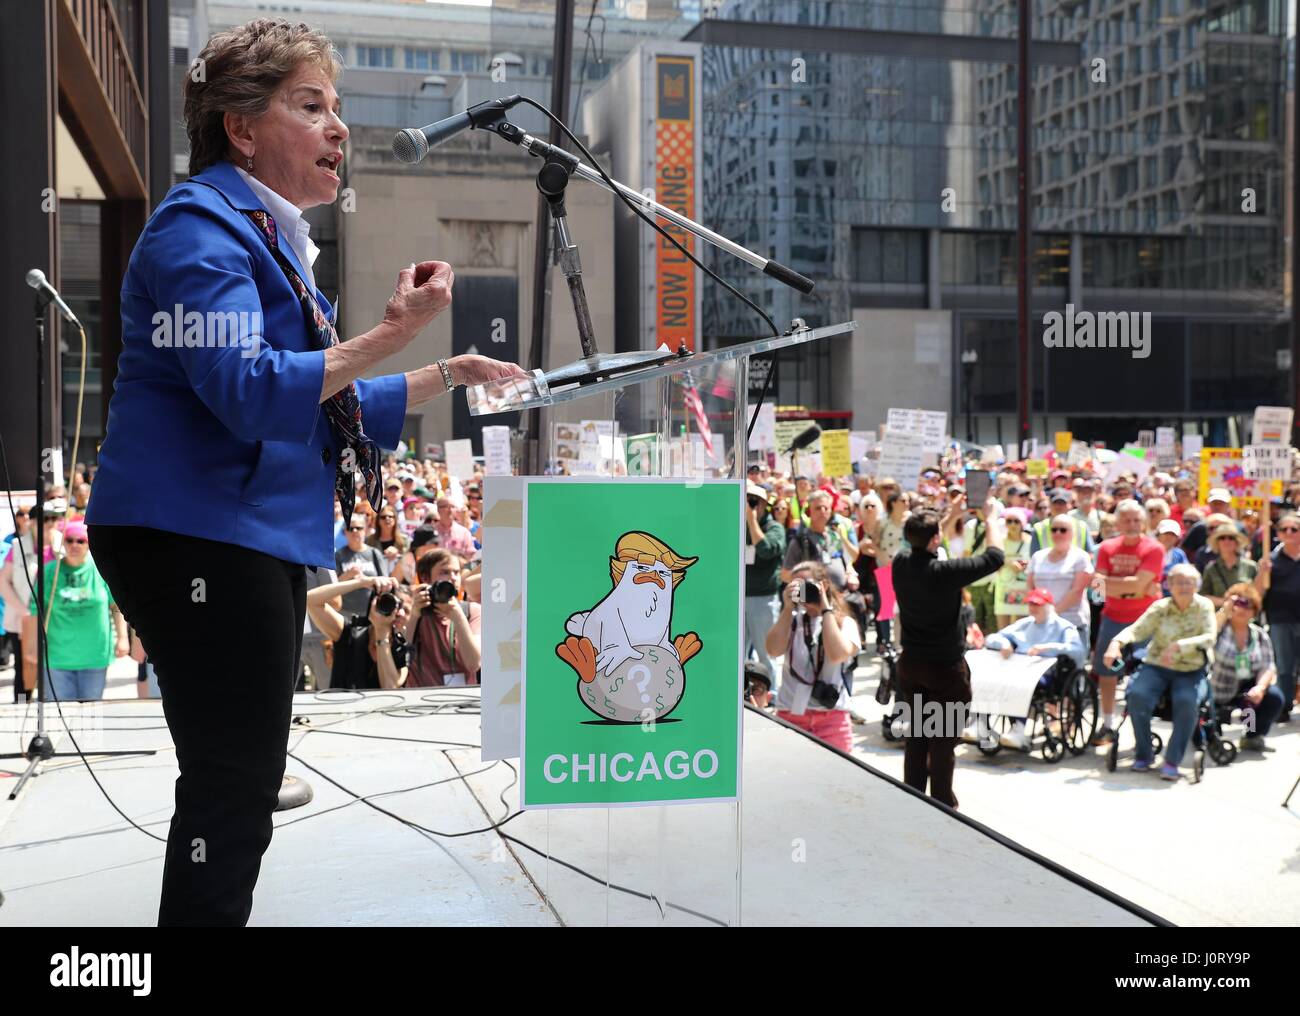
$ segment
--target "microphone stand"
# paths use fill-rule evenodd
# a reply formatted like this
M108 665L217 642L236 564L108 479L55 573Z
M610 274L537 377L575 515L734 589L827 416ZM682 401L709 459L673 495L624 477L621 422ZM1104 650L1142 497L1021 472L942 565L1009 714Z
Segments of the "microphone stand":
M693 355L683 341L676 351L662 349L605 354L598 351L584 287L577 243L568 226L563 194L570 178L574 176L630 198L647 212L664 219L763 271L767 275L804 292L812 291L812 281L741 246L676 211L645 197L639 192L615 180L612 189L601 174L564 149L527 134L505 118L505 109L487 122L474 124L476 128L491 132L544 161L537 175L537 188L547 200L556 239L556 261L567 280L576 317L583 358L545 373L544 377L551 388L581 386L650 368ZM785 334L792 334L802 322L794 322Z
M37 609L36 639L37 655L37 724L35 732L25 752L0 754L0 759L25 758L29 764L9 795L8 800L15 800L29 779L35 775L40 762L59 757L85 757L80 751L56 752L46 731L45 704L47 646L45 624L46 619L44 510L44 472L41 464L45 453L42 438L44 431L44 403L46 372L46 310L53 297L42 288L37 293L35 304L35 323L37 344L36 423L35 437L37 470L34 511L36 518L33 540L36 571L35 593ZM96 756L136 756L157 754L154 750L93 751ZM27 579L20 543L21 537L17 537L11 555L16 565L23 566L23 580ZM15 665L15 681L22 681L22 659Z

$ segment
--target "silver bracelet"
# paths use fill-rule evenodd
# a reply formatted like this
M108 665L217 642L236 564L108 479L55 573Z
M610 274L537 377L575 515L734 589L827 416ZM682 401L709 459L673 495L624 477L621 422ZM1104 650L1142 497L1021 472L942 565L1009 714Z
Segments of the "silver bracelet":
M449 365L446 359L439 359L436 362L445 383L447 391L451 391L455 386L452 377Z

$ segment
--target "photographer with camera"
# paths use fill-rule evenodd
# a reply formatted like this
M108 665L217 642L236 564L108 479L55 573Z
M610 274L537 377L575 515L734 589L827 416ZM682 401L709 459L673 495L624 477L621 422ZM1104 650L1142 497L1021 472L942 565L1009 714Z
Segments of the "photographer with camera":
M846 753L853 749L849 689L844 677L845 668L853 666L863 638L823 564L803 561L792 568L791 579L782 593L782 610L766 637L766 650L772 659L786 657L786 675L780 684L776 701L777 716Z
M361 576L356 578L316 587L307 593L307 609L312 621L326 638L333 641L333 661L329 684L330 689L374 689L393 690L401 687L407 679L407 643L400 630L408 618L409 606L404 593L393 579L381 576ZM329 603L337 597L364 591L370 594L365 614L352 614L346 618Z
M419 557L415 570L420 584L413 589L412 613L406 624L406 635L411 644L413 654L407 687L463 686L477 684L481 660L480 626L481 610L480 604L464 600L461 584L462 571L460 558L443 547Z

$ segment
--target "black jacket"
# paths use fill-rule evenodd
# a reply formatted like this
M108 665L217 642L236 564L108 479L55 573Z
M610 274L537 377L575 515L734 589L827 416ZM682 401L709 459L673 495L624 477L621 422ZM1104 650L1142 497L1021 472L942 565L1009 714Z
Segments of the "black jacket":
M1002 550L990 547L977 556L941 561L932 552L904 549L893 559L892 578L898 606L902 651L916 659L942 663L955 663L964 657L965 633L960 624L961 590L967 585L997 571L1005 563Z

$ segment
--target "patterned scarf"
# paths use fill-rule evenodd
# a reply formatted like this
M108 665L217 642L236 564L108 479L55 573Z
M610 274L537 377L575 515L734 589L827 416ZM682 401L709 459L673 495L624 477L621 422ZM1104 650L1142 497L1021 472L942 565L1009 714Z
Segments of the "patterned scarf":
M362 428L361 408L354 384L350 383L325 401L326 414L337 443L343 450L338 459L335 481L335 488L345 521L351 517L355 504L355 486L354 469L361 472L365 480L367 496L371 505L379 505L382 495L379 472L380 452L375 442L366 436ZM339 343L336 330L322 312L316 299L280 248L276 223L267 212L259 209L245 212L261 233L271 252L298 296L318 348L327 349Z

